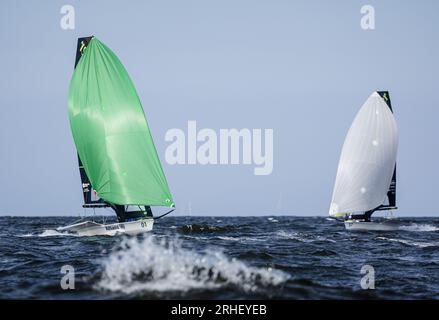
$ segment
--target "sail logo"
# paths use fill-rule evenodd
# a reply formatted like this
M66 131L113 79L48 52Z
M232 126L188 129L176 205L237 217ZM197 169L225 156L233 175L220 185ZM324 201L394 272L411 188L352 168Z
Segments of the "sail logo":
M194 165L198 164L205 165L254 165L254 175L270 175L273 170L273 129L255 129L251 130L246 128L240 129L220 129L218 134L214 129L206 128L197 131L197 122L192 120L187 122L187 134L184 130L176 128L170 129L165 133L165 141L172 143L167 147L165 155L166 162L171 165Z
M105 228L107 231L111 231L121 229L125 229L125 225L121 224L113 224L115 225L110 225L105 227Z
M90 184L88 183L84 183L82 184L83 192L89 192L89 188Z
M82 53L83 55L85 48L86 50L86 46L84 42L85 41L81 41L80 49L79 50L82 56Z

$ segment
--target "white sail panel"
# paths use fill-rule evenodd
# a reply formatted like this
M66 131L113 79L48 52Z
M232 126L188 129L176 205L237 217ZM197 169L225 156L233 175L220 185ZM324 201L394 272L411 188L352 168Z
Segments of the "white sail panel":
M390 109L378 93L374 92L368 99L357 114L349 130L344 143L339 163L329 214L333 216L338 216L356 212L364 212L375 208L384 203L385 199L392 177L395 166L398 142L396 121Z

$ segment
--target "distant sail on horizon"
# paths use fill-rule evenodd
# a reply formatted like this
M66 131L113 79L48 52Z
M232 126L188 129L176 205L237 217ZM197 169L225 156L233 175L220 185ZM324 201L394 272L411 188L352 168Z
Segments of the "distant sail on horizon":
M389 200L389 207L395 206L396 164L396 158L398 146L398 133L396 122L391 109L389 97L387 92L373 92L357 114L347 134L342 150L338 167L329 214L335 217L339 217L358 212L367 212L378 208L384 205L387 196Z

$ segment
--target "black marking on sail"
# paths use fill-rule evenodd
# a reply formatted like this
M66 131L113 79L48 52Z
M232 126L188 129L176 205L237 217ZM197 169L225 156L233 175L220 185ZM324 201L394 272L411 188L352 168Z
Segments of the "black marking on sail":
M387 195L389 203L388 207L396 207L396 163L395 166L392 178ZM393 113L390 96L388 91L378 91L377 93L381 96L386 103L389 108L392 112Z
M88 37L78 38L76 54L74 67L76 68L77 65L80 59L86 48L90 42L92 40L93 36Z
M389 206L392 207L396 207L396 163L392 178L391 183L388 190L387 195L389 202Z
M92 186L90 181L84 168L81 160L78 153L78 162L80 175L81 179L84 202L83 208L92 207L104 207L108 206L102 199L98 198L95 191ZM88 37L78 38L76 54L75 61L75 69L83 53L93 37Z
M391 104L390 96L388 91L377 91L377 93L381 96L388 106L392 112L393 114L393 110Z

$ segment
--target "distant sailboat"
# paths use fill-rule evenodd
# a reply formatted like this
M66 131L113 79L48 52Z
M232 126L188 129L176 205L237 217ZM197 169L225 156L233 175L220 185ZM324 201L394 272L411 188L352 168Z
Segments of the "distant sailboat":
M75 68L70 84L69 99L69 115L71 128L78 155L79 167L85 208L94 208L111 207L115 212L119 222L108 225L90 221L85 221L57 229L84 235L112 235L118 233L136 234L152 230L154 219L150 206L162 206L172 208L165 215L173 211L174 204L139 98L128 74L116 55L95 37L78 38Z
M351 126L345 140L340 159L330 208L329 215L336 218L344 218L346 229L389 230L394 230L398 227L393 221L379 222L371 222L371 215L377 211L397 209L396 204L396 161L398 141L397 127L392 108L389 93L385 91L378 91L371 95L361 108Z

